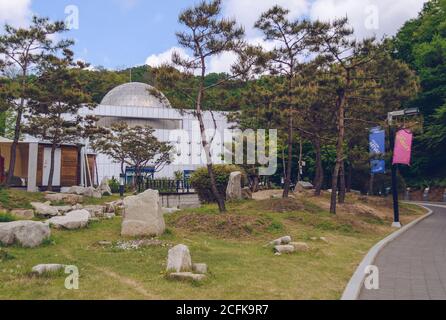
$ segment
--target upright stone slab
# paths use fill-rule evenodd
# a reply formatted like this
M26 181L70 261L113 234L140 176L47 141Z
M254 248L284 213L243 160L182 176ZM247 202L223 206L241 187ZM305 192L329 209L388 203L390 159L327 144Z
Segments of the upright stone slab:
M242 173L238 171L236 172L232 172L230 175L227 188L226 195L226 200L230 201L233 200L241 200L242 198L242 189L241 185Z
M143 236L158 236L163 234L165 230L165 223L161 206L159 200L159 192L155 190L148 190L136 196L131 196L124 199L124 216L122 224L121 235L124 236L134 237Z
M106 176L101 182L100 186L98 187L98 191L104 196L111 196L112 194L111 188L110 188L109 184L109 180Z
M187 246L181 244L174 247L168 251L167 270L169 272L186 272L192 270L192 264L190 252Z

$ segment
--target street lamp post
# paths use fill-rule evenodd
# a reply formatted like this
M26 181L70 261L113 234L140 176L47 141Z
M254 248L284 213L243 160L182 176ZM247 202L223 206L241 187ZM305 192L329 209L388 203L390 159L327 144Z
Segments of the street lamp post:
M124 191L125 181L126 175L124 174L120 174L120 181L119 179L120 184L119 189L121 199L124 195Z
M391 164L392 186L393 207L394 213L394 221L391 227L397 228L401 228L400 218L399 211L398 186L397 178L398 166L397 164L393 164L393 160L391 159L392 163ZM412 109L407 109L388 113L389 136L390 144L391 151L393 156L395 145L396 128L393 123L394 118L402 116L413 116L419 114L419 108L410 108Z

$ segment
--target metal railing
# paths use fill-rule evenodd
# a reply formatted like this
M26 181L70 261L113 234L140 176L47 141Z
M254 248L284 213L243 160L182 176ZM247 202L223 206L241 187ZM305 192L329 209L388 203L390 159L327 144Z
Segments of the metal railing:
M195 193L191 185L189 180L152 179L150 178L141 178L137 185L138 187L138 192L143 192L148 189L157 190L162 194L174 194L191 193Z

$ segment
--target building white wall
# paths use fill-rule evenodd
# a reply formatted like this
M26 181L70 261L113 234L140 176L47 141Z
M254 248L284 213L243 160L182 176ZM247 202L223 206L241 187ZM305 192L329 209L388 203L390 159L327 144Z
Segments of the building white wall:
M198 129L197 120L191 112L183 113L176 109L164 108L132 107L106 106L100 105L94 110L83 109L81 113L85 115L88 114L93 114L99 117L115 117L120 118L125 121L129 119L137 121L147 119L158 119L181 120L182 128L189 139L185 139L189 145L190 159L190 163L184 164L175 164L167 165L159 172L155 174L155 178L173 178L176 171L195 170L206 163L198 164L193 163L192 158L196 158L200 152L204 160L204 154L200 138L199 133L195 132L195 140L193 137L193 128ZM100 182L105 177L109 178L114 177L118 178L121 172L120 164L115 163L105 155L97 155L98 174ZM214 118L220 136L223 137L224 130L230 127L225 112L204 112L204 119L206 129L214 130ZM155 129L155 136L161 141L166 142L170 142L173 146L177 146L177 141L170 141L171 130ZM223 151L223 143L213 145Z

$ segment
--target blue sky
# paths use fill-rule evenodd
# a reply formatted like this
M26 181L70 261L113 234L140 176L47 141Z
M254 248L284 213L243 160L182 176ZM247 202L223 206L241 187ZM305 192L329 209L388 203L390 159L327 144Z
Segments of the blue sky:
M65 8L73 4L79 11L79 29L71 31L64 36L76 40L75 52L76 57L90 63L94 66L103 66L110 69L129 67L144 64L157 65L170 61L171 54L174 50L183 55L191 54L177 47L175 32L182 29L177 20L179 13L200 0L0 0L0 25L6 22L18 26L26 26L33 15L47 16L54 20L66 20ZM263 42L261 34L252 27L260 15L274 5L280 5L290 10L290 19L308 17L312 19L330 20L335 18L348 16L358 38L375 35L379 38L385 35L394 35L407 19L415 18L426 0L257 0L222 0L223 15L235 19L246 28L246 38L249 42L262 45L266 48L270 48L272 44ZM209 72L221 72L228 71L234 59L233 55L227 53L209 60Z
M65 8L69 5L76 5L79 9L79 29L70 31L66 36L76 41L75 51L78 57L95 65L100 65L110 68L125 67L144 64L149 55L165 51L176 44L175 32L182 27L177 22L178 13L186 6L194 2L190 0L183 1L167 0L162 1L150 0L68 0L37 0L32 2L32 11L41 15L48 16L52 19L66 19Z

